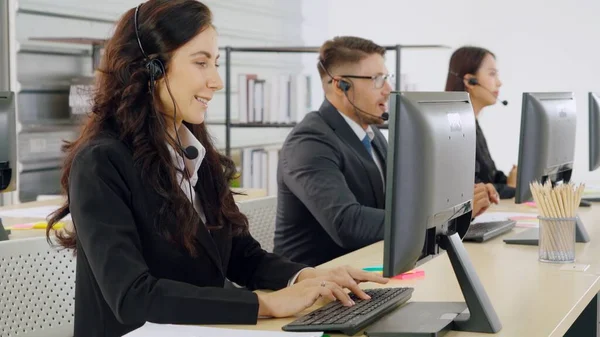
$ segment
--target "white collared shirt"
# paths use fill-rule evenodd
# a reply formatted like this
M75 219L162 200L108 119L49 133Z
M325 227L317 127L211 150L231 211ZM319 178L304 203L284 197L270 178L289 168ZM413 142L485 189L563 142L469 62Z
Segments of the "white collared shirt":
M198 180L198 172L207 151L194 135L183 123L177 130L182 145L184 149L190 146L194 146L198 151L198 157L191 160L181 156L178 151L176 151L170 146L168 146L173 161L178 169L183 170L184 165L191 174L189 181L181 172L177 172L176 177L179 183L180 187L188 198L193 204L195 209L198 213L205 224L206 222L206 218L201 205L196 198L194 187Z
M362 141L367 134L368 136L371 142L372 142L375 137L374 131L370 125L368 125L366 130L362 128L359 124L343 113L338 111L342 117L343 117L362 143ZM380 173L385 190L385 178L383 173L382 164L373 146L371 155Z

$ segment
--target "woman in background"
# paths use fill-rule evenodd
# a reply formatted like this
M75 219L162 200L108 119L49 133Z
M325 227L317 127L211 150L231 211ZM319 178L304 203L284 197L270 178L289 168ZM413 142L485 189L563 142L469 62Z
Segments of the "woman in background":
M177 324L256 324L258 316L279 317L290 316L311 306L320 296L339 300L347 306L355 304L342 287L346 287L363 299L369 298L357 285L363 281L387 282L386 278L349 267L333 269L313 269L265 252L249 233L247 219L236 206L229 184L235 173L234 163L215 149L204 123L207 108L216 91L223 89L223 83L217 71L219 52L211 11L197 0L151 0L124 13L106 46L97 79L92 111L78 139L65 146L66 158L61 182L69 200L49 219L48 238L55 223L68 214L72 215L74 230L65 234L56 233L59 243L77 252L75 304L75 336L122 336L147 322ZM225 289L224 284L227 279L249 289ZM255 289L276 290L268 293L249 291Z
M456 50L451 57L445 91L468 91L476 118L476 158L475 183L492 184L501 199L513 198L515 194L517 168L514 164L508 176L501 171L497 169L489 151L485 137L477 120L484 107L496 104L500 88L502 83L499 79L495 56L492 52L483 48L467 46Z

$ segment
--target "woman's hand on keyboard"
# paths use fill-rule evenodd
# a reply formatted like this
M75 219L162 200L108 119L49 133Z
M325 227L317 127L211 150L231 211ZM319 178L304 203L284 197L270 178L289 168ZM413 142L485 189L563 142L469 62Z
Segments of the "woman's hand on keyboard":
M343 287L348 289L362 299L371 299L359 286L359 283L364 282L373 282L382 284L386 284L389 280L376 273L368 272L348 266L339 267L328 269L307 269L301 272L297 280L303 280L313 278L321 278L333 282Z
M288 317L304 310L312 306L321 297L333 300L340 300L344 306L351 306L355 304L341 286L334 282L329 281L323 278L310 278L298 282L293 285L271 293L257 293L259 304L258 316L279 317Z

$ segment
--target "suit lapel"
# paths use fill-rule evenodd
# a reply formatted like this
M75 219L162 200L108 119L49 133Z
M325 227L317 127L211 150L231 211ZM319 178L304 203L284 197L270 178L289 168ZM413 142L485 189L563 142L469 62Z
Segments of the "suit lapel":
M230 224L220 229L216 230L209 231L215 244L220 258L221 268L225 277L227 269L229 262L231 252L232 236L232 230Z
M197 238L200 243L211 260L217 268L221 271L223 271L223 264L219 252L218 248L215 241L203 222L199 219L199 225L197 231Z
M196 237L206 254L220 272L224 275L223 268L224 264L218 247L224 246L222 249L229 249L223 242L217 241L217 244L201 219L198 219L198 228L196 233ZM150 185L145 187L148 204L154 206L154 209L160 209L160 208L163 201ZM195 186L196 192L196 198L198 198L198 192ZM232 245L230 241L228 245ZM172 225L177 225L173 223Z
M383 182L379 171L373 159L363 144L361 140L359 140L356 134L332 104L326 99L319 110L321 115L328 124L345 143L350 145L350 147L354 153L359 159L368 175L374 195L375 200L378 207L384 207L385 203L383 191Z
M230 247L226 246L228 240L225 239L230 229L228 226L224 228L215 230L209 231L205 223L199 218L199 225L197 231L197 237L207 254L212 261L225 277L225 261L228 261L229 254L227 252ZM207 217L207 221L210 223L215 223L215 220L210 218L210 212L204 212ZM196 190L195 202L199 202L199 192ZM227 259L225 259L225 253L227 253ZM229 239L229 246L231 243Z
M387 142L385 138L377 128L372 126L375 134L375 137L372 143L376 154L377 154L379 159L380 159L381 167L384 179L383 183L385 184L385 179L387 179L387 156L388 146ZM377 203L379 208L385 208L385 185L382 190L381 199L381 203Z

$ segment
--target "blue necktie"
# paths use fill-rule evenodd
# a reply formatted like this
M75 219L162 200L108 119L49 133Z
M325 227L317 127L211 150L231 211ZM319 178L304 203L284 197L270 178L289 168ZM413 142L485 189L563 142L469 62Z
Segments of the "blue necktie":
M362 139L362 142L365 147L370 155L372 156L372 146L370 138L369 139L368 135L364 135L366 136Z

